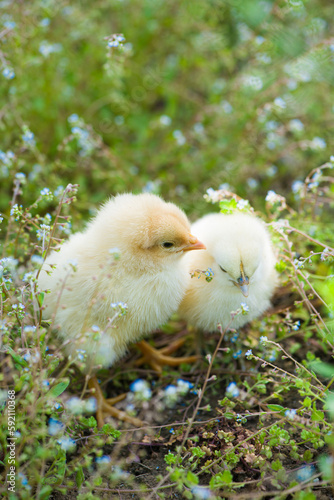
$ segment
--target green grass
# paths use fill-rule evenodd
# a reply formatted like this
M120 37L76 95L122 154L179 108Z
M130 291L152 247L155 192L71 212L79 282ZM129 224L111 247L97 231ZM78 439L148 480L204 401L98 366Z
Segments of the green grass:
M311 500L331 494L333 431L333 260L334 254L333 217L333 34L331 5L321 1L246 1L170 2L137 0L85 2L46 1L16 2L0 1L0 126L1 130L0 173L0 282L2 291L0 306L0 386L1 412L0 453L1 493L15 499L80 498L174 498L266 498ZM273 310L238 333L218 331L205 339L208 357L179 371L167 368L159 380L149 369L135 367L133 349L125 361L99 374L107 395L124 392L138 378L146 380L152 394L130 393L123 407L133 404L135 413L149 424L138 431L117 423L97 429L80 365L69 362L48 323L40 321L43 296L38 290L34 276L50 247L82 227L103 200L118 192L153 191L181 206L192 220L210 211L235 210L234 193L248 202L270 226L278 258L280 285ZM167 344L176 337L188 335L187 351L194 350L193 334L177 316L154 337L155 344ZM194 385L192 392L174 390L180 377ZM9 391L15 390L15 435L11 437L13 406ZM8 490L8 475L15 468L15 493ZM123 34L126 40L113 47L114 34ZM10 437L15 438L15 461L11 453ZM221 202L207 203L218 196Z

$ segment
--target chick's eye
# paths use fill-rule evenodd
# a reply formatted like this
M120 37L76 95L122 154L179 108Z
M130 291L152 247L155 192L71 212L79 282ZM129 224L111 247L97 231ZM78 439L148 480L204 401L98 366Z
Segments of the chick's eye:
M223 272L227 273L227 271L223 268L221 267L223 266L219 266L220 268Z
M168 248L166 249L173 247L174 245L174 243L172 242L164 242L163 244L162 242L162 247L164 248Z

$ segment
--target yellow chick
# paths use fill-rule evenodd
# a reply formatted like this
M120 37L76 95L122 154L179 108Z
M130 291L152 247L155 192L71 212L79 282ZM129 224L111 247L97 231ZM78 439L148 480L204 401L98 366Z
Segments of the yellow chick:
M74 360L85 351L87 372L91 374L99 367L109 367L124 354L129 343L136 341L168 320L169 316L176 311L185 292L187 281L187 270L183 263L184 252L206 248L198 239L190 234L190 225L184 212L172 203L167 203L157 196L150 194L122 194L110 199L100 210L84 231L73 235L61 246L60 251L50 253L38 278L40 290L51 290L45 295L43 317L53 319L53 326L59 328L59 334L65 341L66 353ZM98 402L98 424L103 425L103 414L107 413L135 424L141 423L116 409L104 400L96 378L92 376L89 386L95 390ZM154 356L153 349L146 342L142 342L146 357ZM191 358L179 358L181 362ZM159 362L159 355L153 362Z
M192 325L204 331L215 331L219 322L223 328L238 328L262 314L269 306L277 281L275 266L276 261L269 234L263 222L254 216L243 214L226 215L217 213L207 215L195 222L192 226L192 233L202 240L207 249L187 256L185 262L189 273L198 270L204 271L208 268L212 269L214 276L211 282L206 281L205 277L202 273L199 278L187 276L188 286L186 294L179 308L180 315ZM245 313L248 309L247 315L239 314L231 322L231 313L239 309L242 302Z

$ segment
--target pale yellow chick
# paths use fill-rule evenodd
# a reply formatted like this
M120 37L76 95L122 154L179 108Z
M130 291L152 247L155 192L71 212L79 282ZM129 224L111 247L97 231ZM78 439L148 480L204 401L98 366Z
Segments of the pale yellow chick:
M205 244L207 249L186 256L185 260L188 271L212 269L214 276L212 282L207 282L204 275L191 278L189 273L187 280L188 284L187 292L179 308L180 315L192 325L204 331L215 331L219 322L222 326L223 330L228 327L237 328L258 317L270 306L270 300L273 294L277 280L275 265L276 261L269 234L263 222L254 216L243 214L236 214L226 215L217 213L208 215L200 219L192 225L192 232ZM238 314L231 323L231 313L241 308L241 302L244 309L249 310L247 314Z
M186 216L177 206L151 194L123 194L111 199L101 208L96 216L88 225L85 231L74 234L62 246L59 252L54 252L47 258L39 277L39 290L52 290L45 295L43 317L54 319L53 326L59 328L60 336L66 341L66 352L75 360L82 349L87 357L87 372L92 373L99 367L109 367L124 354L129 343L138 341L144 334L150 332L168 320L169 316L176 311L185 292L187 281L187 270L183 262L184 251L206 248L190 232L190 226ZM116 414L120 418L136 423L124 414ZM99 392L96 378L90 386ZM126 306L127 314L120 315ZM116 305L119 301L127 306ZM100 393L97 398L102 401Z

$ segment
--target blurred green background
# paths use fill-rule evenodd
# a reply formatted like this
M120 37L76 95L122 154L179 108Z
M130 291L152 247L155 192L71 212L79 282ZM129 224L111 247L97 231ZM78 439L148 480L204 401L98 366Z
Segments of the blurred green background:
M21 1L1 0L0 5L0 91L1 109L0 182L1 188L0 211L8 215L15 173L26 175L20 202L33 202L45 186L54 191L70 182L80 184L75 216L86 218L93 208L113 193L151 191L179 204L194 218L209 210L202 196L209 187L226 186L251 202L258 209L263 208L268 189L287 196L292 206L298 197L299 182L312 169L327 161L333 151L332 145L334 64L333 9L331 2L318 0L207 0L175 0Z

